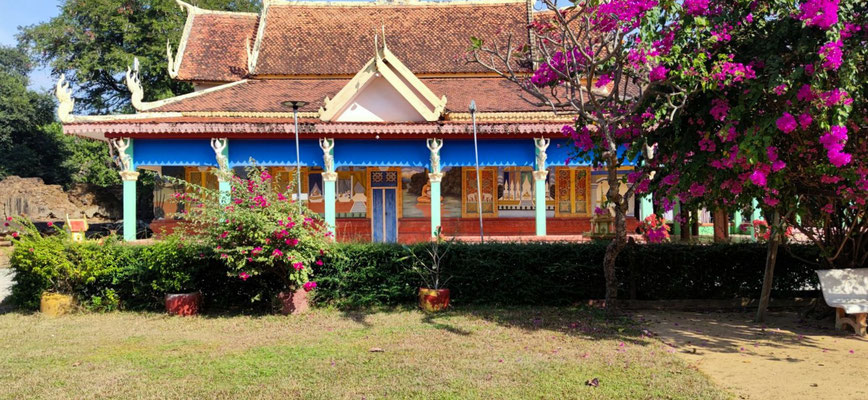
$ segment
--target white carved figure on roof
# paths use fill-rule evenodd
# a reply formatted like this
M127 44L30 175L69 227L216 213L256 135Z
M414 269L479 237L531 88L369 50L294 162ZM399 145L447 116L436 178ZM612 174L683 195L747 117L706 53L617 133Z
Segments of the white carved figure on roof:
M134 60L132 67L128 67L125 78L126 84L131 93L131 102L137 110L142 108L143 96L143 90L139 76L139 61L137 57Z
M69 82L66 81L65 74L62 74L57 82L56 87L55 94L59 102L57 110L58 119L62 122L68 123L73 121L71 114L74 106L74 101L71 95L71 91L69 88Z
M546 150L550 144L550 139L546 138L540 138L538 139L534 139L535 146L537 150L536 161L536 165L537 171L541 171L545 170L545 164L547 157Z
M215 154L219 169L223 172L227 172L229 170L228 163L228 157L224 153L225 150L228 144L228 138L211 138L211 146L215 153Z
M324 170L327 172L334 172L334 157L332 153L332 149L334 148L334 139L323 138L318 141L323 152Z
M440 166L440 157L439 152L443 145L443 139L427 139L427 146L431 153L430 157L430 161L431 173L439 173L441 169Z
M130 138L117 138L111 140L112 145L114 146L118 153L117 157L117 161L122 171L132 171L131 156L126 152L130 145Z

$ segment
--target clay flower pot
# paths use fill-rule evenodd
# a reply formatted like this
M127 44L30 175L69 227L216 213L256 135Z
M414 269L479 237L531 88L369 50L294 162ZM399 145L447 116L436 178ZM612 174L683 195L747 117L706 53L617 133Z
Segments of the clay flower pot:
M288 291L280 292L277 296L278 303L280 308L280 313L284 315L299 314L306 312L309 308L308 295L307 291L303 289L299 289L294 291Z
M40 312L49 316L60 316L71 312L74 308L74 300L72 296L63 294L44 292L41 297L40 302Z
M449 306L450 296L450 289L439 289L419 288L419 307L428 312L435 312L443 310Z
M165 305L167 313L171 315L188 316L197 315L200 310L203 298L201 292L191 292L193 293L171 294L165 294Z

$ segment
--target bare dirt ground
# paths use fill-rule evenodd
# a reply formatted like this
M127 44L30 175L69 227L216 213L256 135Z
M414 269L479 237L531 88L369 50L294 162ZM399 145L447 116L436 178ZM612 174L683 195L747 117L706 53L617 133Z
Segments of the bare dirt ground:
M868 399L868 339L855 336L850 332L835 331L833 321L800 321L798 314L793 312L771 313L766 325L752 322L753 313L642 312L635 317L644 322L649 330L670 347L667 351L677 354L694 367L711 377L712 381L743 399Z

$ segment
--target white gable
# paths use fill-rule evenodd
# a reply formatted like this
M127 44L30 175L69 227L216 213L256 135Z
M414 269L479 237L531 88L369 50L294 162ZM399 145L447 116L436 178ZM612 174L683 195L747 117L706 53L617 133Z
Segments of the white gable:
M341 122L424 122L425 118L381 75L368 81L351 99L345 107L336 113L334 120Z

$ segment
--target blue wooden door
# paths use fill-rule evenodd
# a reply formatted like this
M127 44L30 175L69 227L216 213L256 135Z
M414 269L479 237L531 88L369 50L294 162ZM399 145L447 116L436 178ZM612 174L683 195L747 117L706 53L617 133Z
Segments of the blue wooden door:
M393 188L372 188L372 238L374 242L397 242L397 191Z
M398 193L399 187L399 172L394 170L370 170L371 194L371 207L372 239L375 242L397 242Z

